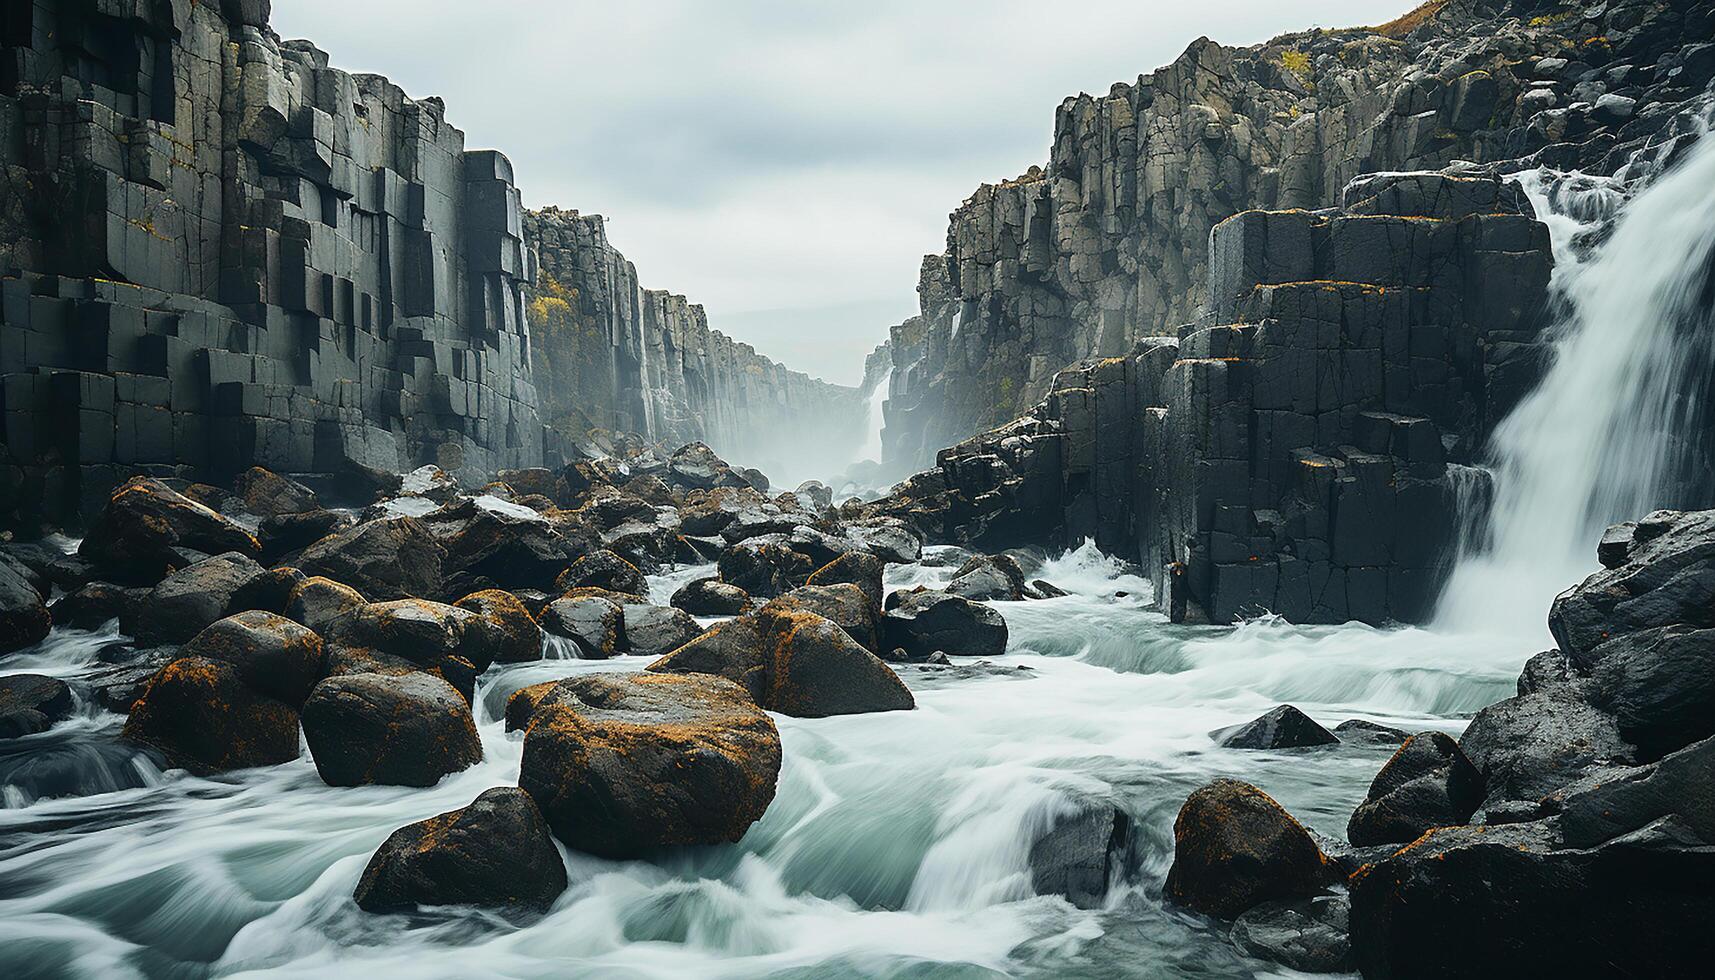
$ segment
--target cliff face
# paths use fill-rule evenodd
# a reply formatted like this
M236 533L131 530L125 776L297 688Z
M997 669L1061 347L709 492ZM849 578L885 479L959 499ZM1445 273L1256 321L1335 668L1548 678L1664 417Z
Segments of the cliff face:
M544 415L555 430L576 442L607 431L631 432L673 446L701 440L726 457L760 467L772 477L789 480L838 472L852 462L865 437L867 409L864 392L792 371L708 326L703 308L679 295L641 288L636 268L608 242L602 217L550 208L524 215L524 239L540 258L540 272L527 302L536 338L534 364Z
M1467 160L1499 173L1539 163L1609 173L1703 93L1715 68L1711 3L1634 0L1592 6L1451 0L1429 4L1385 28L1295 34L1250 48L1229 48L1201 38L1171 65L1098 96L1081 95L1060 105L1049 162L1014 181L981 187L951 215L946 253L926 259L919 287L922 317L894 329L895 368L886 442L890 462L909 468L928 464L938 448L1015 417L1042 398L1056 373L1077 359L1125 354L1146 337L1176 334L1184 324L1211 322L1205 276L1210 230L1244 209L1320 208L1338 204L1341 189L1359 173L1436 169Z
M496 151L468 151L438 99L413 100L385 79L331 69L326 55L304 42L281 42L267 27L267 2L67 2L8 5L0 23L0 273L5 273L0 373L5 395L4 502L54 521L76 518L79 500L98 501L126 474L142 467L187 476L228 473L257 463L285 471L337 472L349 460L391 469L432 461L472 476L542 461L543 434L531 379L522 286L532 278L510 163Z

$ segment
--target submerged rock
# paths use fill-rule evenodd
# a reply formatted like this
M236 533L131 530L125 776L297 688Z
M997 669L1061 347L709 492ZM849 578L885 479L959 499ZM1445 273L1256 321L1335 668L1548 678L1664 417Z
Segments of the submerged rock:
M1353 968L1349 931L1350 901L1345 895L1328 895L1288 902L1266 902L1247 911L1237 918L1230 934L1234 945L1249 955L1308 973L1350 973Z
M1128 813L1110 804L1090 803L1056 820L1052 828L1033 842L1029 854L1033 890L1039 894L1062 895L1079 908L1099 908L1105 900L1113 882L1129 871L1135 859L1133 822Z
M329 677L318 684L303 707L303 730L318 772L330 786L377 784L427 787L482 760L481 746L466 699L443 679L420 671L393 676L368 673Z
M912 659L925 658L938 651L953 656L991 657L1005 654L1009 630L1001 614L989 606L943 592L925 590L911 593L895 593L888 598L892 604L883 617L883 642L888 650L901 649Z
M1325 857L1304 827L1269 796L1252 785L1229 779L1218 779L1189 795L1174 824L1175 855L1166 880L1166 896L1174 903L1215 917L1230 919L1266 901L1290 900L1314 896L1335 877Z
M289 762L299 757L299 717L290 705L257 692L245 683L238 667L226 662L189 656L169 663L153 676L132 708L123 730L123 738L160 750L171 765L202 775Z
M1347 836L1352 844L1360 847L1389 843L1408 843L1433 828L1465 824L1481 804L1484 796L1483 779L1452 737L1440 732L1425 732L1409 737L1374 779L1364 802L1355 810L1349 822Z
M37 733L70 716L76 703L67 684L56 678L31 674L0 675L0 739L13 738Z
M773 800L781 761L780 737L773 723L740 686L721 678L698 674L591 674L559 681L534 701L527 722L519 784L536 800L555 836L573 848L609 858L640 858L663 846L737 842Z
M515 787L496 787L481 794L468 806L399 828L389 836L368 862L353 895L358 906L371 913L404 910L418 906L463 905L545 911L568 885L566 870L539 809L527 793Z
M1294 706L1282 704L1248 723L1210 733L1223 748L1247 749L1280 749L1338 744L1339 739Z
M1332 732L1343 742L1362 744L1402 744L1411 734L1402 730L1359 719L1352 719L1336 725Z

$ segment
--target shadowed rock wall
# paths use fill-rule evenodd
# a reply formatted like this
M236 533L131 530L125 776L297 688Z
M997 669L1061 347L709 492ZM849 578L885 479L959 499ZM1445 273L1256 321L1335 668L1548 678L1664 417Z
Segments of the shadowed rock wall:
M1210 230L1236 212L1336 206L1342 188L1361 172L1435 170L1465 160L1501 173L1538 163L1610 174L1646 141L1663 140L1705 93L1715 69L1715 4L1704 0L1627 0L1595 5L1516 0L1435 2L1384 28L1294 33L1254 47L1232 48L1201 38L1172 64L1098 96L1083 94L1060 104L1049 162L1010 182L981 186L951 214L946 253L926 258L919 286L922 316L894 329L895 364L885 440L889 463L906 472L931 463L937 450L1021 414L1045 396L1056 373L1075 360L1128 354L1143 337L1174 335L1183 323L1213 323L1205 270Z

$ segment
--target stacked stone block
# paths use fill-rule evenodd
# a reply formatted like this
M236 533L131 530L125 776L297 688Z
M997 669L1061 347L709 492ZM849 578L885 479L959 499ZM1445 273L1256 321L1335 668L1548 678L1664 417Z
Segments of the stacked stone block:
M534 275L511 165L495 151L468 151L437 99L414 100L383 78L338 72L307 42L281 42L267 27L267 4L70 0L10 5L0 23L0 293L0 382L6 394L6 502L53 522L76 520L79 499L98 500L124 473L141 467L219 476L256 464L294 472L338 472L349 460L391 469L433 461L471 477L543 461L523 291Z

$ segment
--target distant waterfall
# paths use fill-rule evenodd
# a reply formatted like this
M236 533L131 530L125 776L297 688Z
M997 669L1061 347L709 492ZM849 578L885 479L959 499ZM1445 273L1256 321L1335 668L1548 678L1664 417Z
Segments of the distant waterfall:
M1660 507L1710 506L1707 402L1715 366L1715 137L1705 137L1673 168L1627 203L1622 182L1540 170L1521 175L1520 182L1551 231L1557 264L1553 287L1558 310L1554 358L1541 383L1494 432L1489 460L1495 483L1488 524L1469 536L1437 612L1445 627L1541 634L1548 600L1593 570L1596 540L1607 525L1640 517ZM1578 241L1618 213L1610 238L1585 259Z
M872 460L878 462L882 461L883 449L882 433L885 426L884 405L888 398L892 370L890 366L879 378L870 396L869 403L868 432L865 443L858 455L858 460Z

